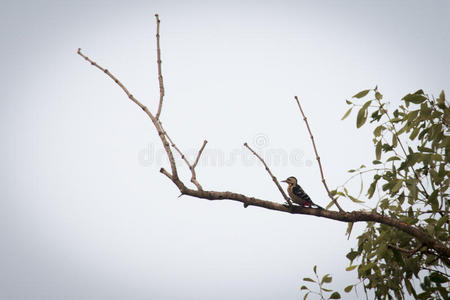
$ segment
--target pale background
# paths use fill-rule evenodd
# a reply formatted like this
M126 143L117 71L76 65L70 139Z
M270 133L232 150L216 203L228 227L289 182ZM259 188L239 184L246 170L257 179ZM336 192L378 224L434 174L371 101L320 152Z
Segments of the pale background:
M395 103L407 93L421 88L433 95L450 88L450 3L445 1L258 1L31 1L3 0L0 11L1 107L0 256L0 299L299 299L302 276L312 276L312 266L317 263L320 274L333 273L332 287L339 290L356 281L356 275L343 270L349 265L345 255L356 242L344 236L346 224L308 216L290 215L252 207L246 209L234 202L212 202L186 197L177 198L179 192L158 170L167 164L161 157L161 146L152 124L110 79L75 54L78 47L120 78L137 97L154 111L158 100L154 12L161 16L161 43L166 96L162 119L171 136L182 149L191 154L198 149L205 138L209 141L204 159L198 166L198 177L206 189L230 190L281 202L279 193L262 167L241 145L246 141L269 160L272 169L281 180L294 174L314 201L325 207L328 201L321 182L309 137L292 98L297 94L301 99L315 136L329 185L334 187L344 182L349 170L373 159L369 127L356 131L354 114L345 121L339 121L347 108L344 101L361 90L378 86L387 99ZM343 201L345 209L362 208ZM355 226L354 238L362 227ZM354 299L354 293L343 298Z

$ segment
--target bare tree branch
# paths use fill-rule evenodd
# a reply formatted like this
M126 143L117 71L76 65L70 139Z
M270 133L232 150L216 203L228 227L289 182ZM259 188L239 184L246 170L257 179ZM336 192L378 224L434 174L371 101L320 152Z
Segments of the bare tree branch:
M181 187L177 182L173 181L179 187L182 194L192 196L198 198L210 200L228 200L240 202L248 206L255 206L286 213L308 215L330 219L343 222L374 222L390 226L406 233L414 237L425 245L431 248L444 257L450 257L450 248L429 235L422 229L412 226L393 218L379 214L376 212L357 211L349 212L340 212L325 210L320 210L313 208L298 206L289 206L236 193L228 191L221 192L217 191L202 191L189 189L183 185Z
M160 96L158 108L156 115L156 119L159 119L161 112L162 108L163 100L165 93L163 79L161 65L161 60L160 39L160 33L159 35L160 29L160 22L159 15L155 14L157 31L156 33L157 51L157 55L158 75L158 79L160 91Z
M266 170L269 174L280 192L285 200L286 200L290 207L292 207L292 203L290 199L286 194L279 183L276 177L274 176L265 162L261 157L262 156L258 155L245 141L244 146L247 148L261 161L264 166Z
M308 132L309 132L310 136L313 146L317 161L318 161L319 168L322 180L322 182L325 188L328 195L333 202L339 210L341 212L345 211L340 207L340 206L335 198L332 196L330 191L326 183L321 162L315 143L309 124L300 104L299 100L297 96L295 96L295 99L298 105L300 111L306 124Z

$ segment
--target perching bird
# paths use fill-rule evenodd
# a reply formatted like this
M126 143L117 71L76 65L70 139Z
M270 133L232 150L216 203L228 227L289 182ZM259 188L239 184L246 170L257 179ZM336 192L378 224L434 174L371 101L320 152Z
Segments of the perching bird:
M304 207L310 207L313 205L320 209L324 209L318 205L314 203L313 203L311 199L297 183L297 179L292 176L281 182L286 182L288 185L287 191L292 201L297 204Z

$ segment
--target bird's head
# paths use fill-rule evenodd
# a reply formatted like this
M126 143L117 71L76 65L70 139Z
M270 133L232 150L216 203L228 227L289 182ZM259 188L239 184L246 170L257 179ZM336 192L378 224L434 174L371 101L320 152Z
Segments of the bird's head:
M296 185L297 183L297 179L295 177L291 176L292 177L288 177L285 181L284 179L282 182L286 182L289 185Z

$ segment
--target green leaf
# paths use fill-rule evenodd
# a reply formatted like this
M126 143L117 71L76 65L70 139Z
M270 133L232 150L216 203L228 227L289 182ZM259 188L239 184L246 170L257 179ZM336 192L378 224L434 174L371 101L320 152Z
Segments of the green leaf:
M374 160L372 163L375 165L382 164L382 162L378 160Z
M307 295L306 293L303 299L304 300L306 300L308 296L310 293L308 291Z
M448 217L448 215L443 216L445 217L440 218L436 224L436 228L439 229L441 227L442 227L443 224L447 223Z
M397 179L394 186L392 187L391 192L393 194L397 192L402 186L403 182L403 180L399 179Z
M321 281L321 284L326 283L331 283L332 281L332 276L331 278L330 274L325 274L327 275L324 275Z
M409 94L402 98L405 102L410 102L415 104L419 104L426 100L427 98L425 96L418 94Z
M301 288L301 290L308 290L308 288L304 285L302 285Z
M313 269L314 273L318 274L317 273L317 265L314 265Z
M374 131L374 136L378 137L379 136L380 136L382 132L385 128L383 125L379 125L381 126L377 126Z
M365 103L358 112L357 117L357 128L359 128L362 126L363 126L367 119L368 112L368 108L371 103L371 100Z
M306 277L302 279L304 280L303 281L311 282L315 282L313 279Z
M372 182L371 185L370 185L368 190L367 193L368 198L370 199L372 198L375 191L376 186L376 182Z
M439 208L439 203L437 199L438 194L439 190L434 190L428 198L428 203L431 204L433 210L438 210Z
M338 292L334 292L334 294L333 292L329 298L330 299L341 299L341 297L339 293Z
M439 284L441 284L449 281L446 277L436 272L433 272L429 277L431 281L435 282Z
M418 151L423 152L427 152L432 153L434 152L433 149L427 147L421 146L419 146L417 147Z
M405 278L404 280L406 289L407 289L409 295L413 294L413 291L415 294L415 291L409 279Z
M352 250L351 252L347 253L346 258L350 260L351 261L352 261L360 254L356 251L354 251Z
M353 222L349 222L347 227L346 234L346 236L347 234L349 239L353 226L354 223Z
M366 90L361 91L353 96L353 98L358 98L358 99L363 97L367 95L369 93L370 89Z
M437 102L440 107L443 108L445 107L445 94L443 90L442 90L439 97L437 98Z
M389 158L385 161L388 162L398 160L400 160L400 158L396 156L393 156Z
M328 209L334 205L334 203L335 202L331 201L330 202L326 207L325 209Z
M346 271L350 271L354 270L357 266L358 265L352 265L354 266L350 266L345 269Z
M396 134L394 133L392 136L392 146L393 148L397 147L398 143L398 139Z
M351 292L352 288L353 290L353 285L351 285L347 286L344 290L344 292L348 293Z
M376 160L380 160L381 159L381 155L382 145L381 141L378 141L377 145L376 143Z
M420 128L419 127L415 127L411 133L410 137L409 135L410 140L414 140L416 138L420 131Z
M375 94L375 98L378 100L381 100L383 98L382 94L377 91Z
M348 117L351 112L353 108L352 106L351 108L347 110L347 111L341 119L342 120L343 120Z
M350 195L347 196L354 202L357 203L364 203L364 201L359 200L354 197Z
M351 101L347 100L346 99L346 103L350 105L351 104L353 104Z

